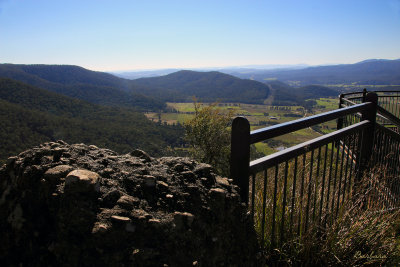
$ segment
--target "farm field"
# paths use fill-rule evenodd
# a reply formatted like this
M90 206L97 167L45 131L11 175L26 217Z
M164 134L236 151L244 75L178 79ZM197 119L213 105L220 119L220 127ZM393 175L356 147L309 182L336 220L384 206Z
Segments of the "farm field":
M223 111L233 111L234 116L245 116L249 121L251 126L251 130L253 130L301 118L305 116L310 116L338 108L338 99L334 98L321 98L316 100L317 104L311 112L306 112L302 106L278 106L250 104L232 103L221 103L216 106ZM275 152L311 139L319 136L323 133L328 133L336 129L336 122L332 121L315 127L301 130L260 143L255 144L256 152L266 155L271 154ZM156 113L146 113L145 115L152 121L170 124L183 124L194 116L194 107L193 103L167 103L168 107L168 112ZM210 103L204 103L205 106Z

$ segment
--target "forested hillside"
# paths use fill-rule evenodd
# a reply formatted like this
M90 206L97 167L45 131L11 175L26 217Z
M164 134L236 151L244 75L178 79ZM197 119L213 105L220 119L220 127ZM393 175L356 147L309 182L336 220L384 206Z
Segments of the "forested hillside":
M220 101L225 102L262 103L269 95L269 87L262 83L245 79L240 79L233 76L217 72L180 71L164 76L131 80L120 78L107 73L91 71L77 66L63 65L26 65L0 64L0 77L9 78L16 80L51 91L97 104L114 106L135 107L141 110L158 110L166 108L165 101L176 102L191 102L194 95L201 101L208 102Z
M106 107L97 105L51 92L8 79L0 79L0 137L2 141L0 152L0 160L4 160L8 156L18 153L25 149L46 141L52 141L60 139L70 143L83 142L113 149L123 154L137 148L144 149L154 155L159 155L166 151L168 146L177 146L182 144L183 129L179 126L159 125L151 122L142 114L132 109L116 107Z
M165 108L165 102L150 96L146 96L139 93L133 93L131 90L134 86L130 80L119 78L107 73L91 71L77 66L63 65L26 65L0 64L0 77L9 78L51 91L97 104L113 106L134 107L140 110L159 110Z
M155 95L167 101L174 102L183 102L192 101L192 97L195 96L202 102L213 102L217 101L226 102L257 103L261 104L269 95L269 87L262 83L254 81L241 79L233 76L214 71L212 72L198 72L184 70L186 71L180 71L164 76L148 78L144 78L133 80L134 84L143 86L145 88L151 88L147 92L138 90L137 92L150 95Z
M272 81L267 83L271 87L271 91L272 96L270 101L272 105L279 105L283 106L288 105L307 105L306 100L311 99L316 99L322 97L334 97L339 95L339 92L333 89L324 86L318 85L310 85L297 88L290 86L289 85L279 81Z

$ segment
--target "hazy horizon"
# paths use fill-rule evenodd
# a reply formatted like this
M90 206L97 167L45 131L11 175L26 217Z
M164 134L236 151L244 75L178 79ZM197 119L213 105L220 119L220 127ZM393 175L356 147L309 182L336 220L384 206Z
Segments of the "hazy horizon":
M302 68L322 66L330 66L346 64L354 64L370 60L400 60L400 58L388 59L379 58L379 59L372 58L368 58L355 62L347 63L343 63L339 62L335 63L317 64L313 65L300 63L298 64L269 64L247 65L241 65L219 66L210 66L190 68L175 67L173 68L163 68L141 69L133 69L119 70L105 71L111 73L134 72L140 72L170 70L207 70L230 69L257 69L261 70L287 68Z
M330 66L350 64L355 64L366 61L373 60L400 60L400 58L388 59L379 58L381 59L374 59L370 58L368 59L364 59L360 61L349 63L337 63L317 64L313 65L305 64L270 64L248 65L238 65L210 67L199 67L189 68L179 67L163 68L139 69L108 70L98 70L76 64L61 64L56 63L52 64L40 63L22 63L4 62L0 62L0 64L30 65L61 65L59 66L66 65L82 67L89 70L96 71L121 74L133 72L146 72L169 71L189 70L198 71L210 71L242 69L257 70L267 70L290 69L298 69L311 67L326 66Z

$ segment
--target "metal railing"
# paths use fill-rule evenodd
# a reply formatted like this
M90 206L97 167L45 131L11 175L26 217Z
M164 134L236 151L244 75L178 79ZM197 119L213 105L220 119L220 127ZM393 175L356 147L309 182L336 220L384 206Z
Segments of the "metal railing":
M400 124L400 91L372 91L377 94L378 99L377 106L377 122L382 125L394 131L399 132ZM345 107L353 105L364 102L366 95L368 92L365 88L363 91L359 92L346 93L339 96L339 108ZM358 119L348 117L344 119L344 125L348 125L352 123ZM340 120L338 123L338 129L342 125Z
M400 139L398 134L377 123L377 111L383 109L377 105L379 99L378 94L374 92L362 92L347 98L341 96L340 109L256 130L250 132L250 125L246 118L242 117L235 118L232 125L231 160L231 177L240 188L241 201L247 203L260 237L261 244L265 247L273 248L291 238L300 236L314 226L323 227L327 226L335 219L346 200L351 199L354 186L368 168L380 164L385 166L385 172L396 178L399 174L399 157ZM249 145L332 120L338 120L338 130L267 156L251 161ZM398 204L399 183L394 183L393 179L381 187L388 192L376 196L384 197L388 208ZM386 119L391 116L382 115Z
M377 94L378 100L376 122L375 139L371 163L375 169L373 173L377 176L374 185L370 187L375 193L376 197L370 199L370 206L375 206L375 208L386 209L397 207L400 205L400 153L400 137L399 133L400 125L400 91L373 91ZM347 107L362 102L368 91L364 89L362 92L348 93L339 96L339 108ZM360 114L357 114L353 117L347 116L338 120L338 129L341 125L348 126L360 120ZM377 203L382 206L377 207Z

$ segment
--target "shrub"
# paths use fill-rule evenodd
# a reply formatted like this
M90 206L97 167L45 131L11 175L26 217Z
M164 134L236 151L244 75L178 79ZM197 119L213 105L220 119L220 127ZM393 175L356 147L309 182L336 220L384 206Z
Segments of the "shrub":
M231 122L232 111L223 112L223 110L217 107L218 103L214 103L206 106L194 101L195 111L195 116L191 119L185 122L185 137L190 146L189 149L191 156L198 160L212 165L219 174L226 176L228 176L229 172L230 144L230 129L228 128Z

